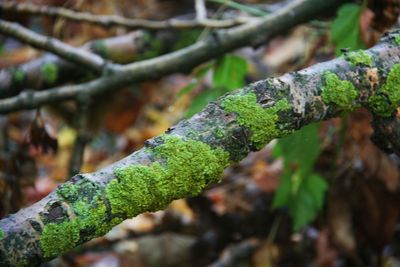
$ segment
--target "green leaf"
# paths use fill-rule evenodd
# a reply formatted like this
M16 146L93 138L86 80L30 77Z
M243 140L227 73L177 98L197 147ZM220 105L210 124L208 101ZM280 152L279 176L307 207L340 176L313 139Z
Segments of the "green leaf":
M320 143L318 130L319 128L319 123L314 123L306 126L289 136L279 139L273 150L273 155L276 157L282 156L285 162L285 166L291 164L291 165L295 164L299 166L304 173L312 169L313 166L320 153Z
M293 200L290 207L290 212L293 218L293 228L296 232L299 230L315 218L317 211L314 207L314 202L312 197L303 187L298 193Z
M283 157L284 163L284 168L280 184L274 197L273 208L288 206L290 215L293 219L293 229L297 231L314 219L318 212L322 208L324 201L324 196L327 189L328 185L324 178L317 174L312 172L315 162L321 152L319 136L319 124L315 123L304 127L290 136L278 140L273 150L274 157Z
M234 55L225 55L217 61L215 67L214 66L213 85L216 87L223 87L229 90L237 89L244 86L245 82L245 76L247 73L247 64L246 60L241 57Z
M302 187L309 193L313 200L315 207L316 211L322 208L324 201L324 197L325 193L328 188L328 184L325 180L324 178L317 174L311 174L313 175L306 177L308 178L303 181Z
M292 174L287 171L281 175L280 179L280 183L278 188L274 196L272 207L277 208L287 206L290 204L292 190L291 189L291 175Z
M362 10L362 6L355 4L352 3L343 5L339 9L337 15L331 26L331 39L332 43L336 45L336 55L341 55L341 48L348 48L352 50L362 49L366 47L361 38L359 25L360 17Z

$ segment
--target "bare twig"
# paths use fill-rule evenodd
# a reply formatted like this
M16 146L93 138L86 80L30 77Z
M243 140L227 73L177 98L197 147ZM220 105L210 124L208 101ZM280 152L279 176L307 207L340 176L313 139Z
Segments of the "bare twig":
M332 7L340 4L340 2L332 0L323 1L313 0L304 0L290 4L279 11L254 23L249 23L226 30L221 30L190 46L175 52L155 58L122 66L119 71L114 73L83 84L58 87L44 91L38 92L26 91L17 96L6 99L0 101L0 113L7 113L13 111L32 108L53 102L76 98L79 94L84 93L88 95L94 95L102 93L108 90L115 89L124 84L162 77L164 75L180 71L186 71L193 68L199 64L216 57L222 54L247 45L257 44L279 34L284 31L309 19Z
M204 0L196 0L195 2L196 18L198 21L202 21L207 19L207 12Z
M172 19L161 21L157 21L138 19L130 19L114 15L96 15L84 12L79 12L60 7L40 6L27 3L3 2L5 3L0 3L0 10L12 11L34 15L42 15L54 17L62 17L74 21L85 22L105 27L122 26L131 29L138 29L140 28L157 30L174 28L179 29L204 27L215 28L225 28L248 22L252 18L237 17L239 18L220 20L206 19L198 20L200 19L190 20Z
M51 52L69 61L88 68L98 73L102 72L106 63L104 59L97 55L89 52L82 49L71 46L54 38L43 36L20 25L19 24L6 21L0 19L0 33L13 37L23 42L31 45L37 48Z
M69 174L71 177L79 173L81 169L84 159L84 152L86 144L90 141L90 134L88 130L89 108L91 100L84 96L81 96L77 102L78 106L78 109L76 117L75 127L77 134L73 147L69 164Z

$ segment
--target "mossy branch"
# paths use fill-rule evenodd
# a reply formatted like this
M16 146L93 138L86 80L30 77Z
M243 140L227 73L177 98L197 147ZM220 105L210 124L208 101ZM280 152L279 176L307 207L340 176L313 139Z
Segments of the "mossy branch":
M375 113L377 106L369 100L385 91L387 101L379 111L384 110L384 118L393 119L396 113L396 107L400 105L397 95L398 90L388 90L388 86L398 86L400 59L400 48L394 41L399 34L395 32L387 35L378 45L371 49L363 52L371 58L371 64L354 64L343 57L276 78L271 78L254 83L233 92L208 105L205 109L188 120L182 121L162 135L146 141L144 148L117 162L110 166L92 173L75 175L69 182L63 184L41 201L0 221L0 266L26 265L33 266L56 256L97 236L102 235L123 220L146 211L153 211L164 208L171 200L199 194L208 184L219 181L223 170L227 166L242 159L251 152L261 148L273 139L287 135L309 123L334 117L358 107L364 107Z

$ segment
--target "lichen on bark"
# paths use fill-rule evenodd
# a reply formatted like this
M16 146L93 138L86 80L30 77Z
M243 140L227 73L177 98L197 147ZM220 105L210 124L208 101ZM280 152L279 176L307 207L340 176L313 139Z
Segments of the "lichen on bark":
M394 64L390 70L385 82L377 91L375 95L371 96L368 100L368 104L374 113L378 115L384 117L390 117L400 104L400 64Z
M65 201L69 206L74 215L69 218L63 218L63 222L44 222L45 224L40 239L40 244L43 254L47 258L51 258L76 246L81 238L81 232L85 232L85 239L105 234L114 226L123 220L118 217L111 217L107 210L106 201L102 195L104 194L104 189L85 179L82 179L75 183L70 182L62 185L56 191L61 201Z
M157 161L148 166L142 165L133 165L115 170L116 179L112 180L106 187L106 193L111 205L112 212L115 214L122 214L129 217L134 216L145 211L154 211L165 207L172 200L189 196L194 196L200 193L205 186L212 182L219 181L224 168L229 164L229 154L219 148L213 149L208 145L200 141L192 140L185 140L176 136L164 135L162 139L164 143L152 149L152 152Z
M356 66L371 66L372 64L372 57L366 52L362 50L357 50L359 51L353 51L345 53L344 58L353 65Z
M329 71L326 71L323 75L323 84L321 96L325 104L333 104L341 109L348 110L352 110L354 107L354 102L358 96L358 92L355 89L354 85L350 82L345 80L341 80L336 74Z
M235 112L238 117L238 123L243 126L247 127L252 131L251 140L257 149L260 149L273 139L280 135L281 131L275 126L279 118L278 113L281 111L289 110L290 106L287 99L282 99L278 101L272 106L264 109L257 103L257 99L255 93L249 93L244 95L231 95L226 97L221 104L225 111L230 112Z

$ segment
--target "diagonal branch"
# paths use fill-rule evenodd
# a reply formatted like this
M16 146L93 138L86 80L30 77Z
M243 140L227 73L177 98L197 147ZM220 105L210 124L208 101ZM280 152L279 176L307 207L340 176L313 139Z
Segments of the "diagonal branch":
M97 55L81 49L80 48L76 48L54 38L43 36L20 25L19 24L6 21L0 19L0 33L5 35L14 37L22 42L29 44L37 48L51 52L69 61L88 68L93 71L100 73L103 71L106 64L107 63L104 59Z
M60 17L74 21L90 23L105 27L120 26L131 29L148 29L152 30L175 29L183 29L204 27L211 28L226 28L251 21L253 18L239 17L231 19L218 20L205 18L203 19L196 18L195 20L190 20L172 19L161 21L138 19L130 19L114 15L96 15L85 12L79 12L60 7L40 6L28 3L5 2L0 4L0 10L17 12L34 15L43 15L53 17Z
M400 47L395 40L399 35L399 31L388 35L378 45L367 51L349 55L276 78L271 78L257 82L229 94L210 104L201 112L169 129L165 134L147 141L144 148L113 164L96 172L76 175L68 182L60 186L43 200L0 221L0 265L5 266L35 266L95 237L105 234L113 226L126 219L146 211L155 211L163 208L174 199L197 195L209 183L218 181L225 167L244 158L248 153L262 148L273 139L287 135L309 123L330 118L363 106L384 117L393 117L400 102L398 77L400 76ZM384 98L381 90L387 90Z
M322 2L317 0L302 0L289 5L269 16L255 22L249 23L227 30L220 30L215 32L206 38L190 46L172 53L155 58L126 65L119 68L119 71L97 79L84 84L59 87L40 92L35 92L29 91L8 99L0 100L0 113L6 113L23 109L35 108L41 105L75 98L80 94L95 95L117 88L122 85L134 82L138 82L158 78L171 73L182 71L187 71L202 63L238 48L249 45L256 45L314 17L338 5L338 1L328 0Z

